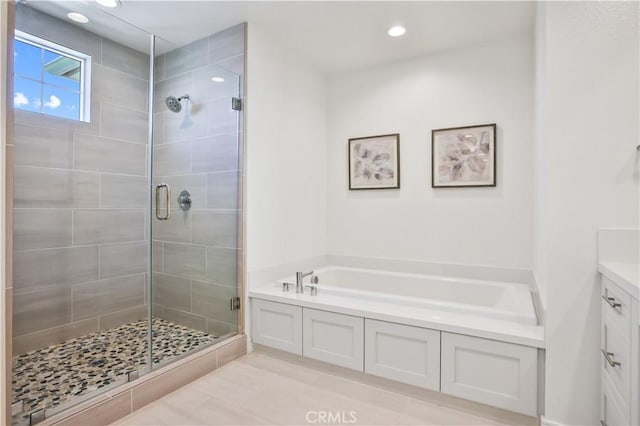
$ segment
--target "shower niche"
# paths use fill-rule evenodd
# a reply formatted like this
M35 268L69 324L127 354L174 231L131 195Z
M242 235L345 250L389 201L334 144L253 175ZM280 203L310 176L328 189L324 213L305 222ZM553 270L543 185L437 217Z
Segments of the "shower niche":
M180 47L129 25L90 4L82 5L84 15L102 17L82 26L68 21L64 2L31 2L16 5L16 29L80 52L91 58L89 93L90 115L82 120L24 108L15 110L13 228L13 323L12 398L13 424L36 424L72 406L242 332L236 303L242 279L242 111L233 108L234 99L242 99L245 25L241 24ZM48 102L49 108L77 109L70 77L46 57L29 56L27 49L15 56L16 88L28 102Z

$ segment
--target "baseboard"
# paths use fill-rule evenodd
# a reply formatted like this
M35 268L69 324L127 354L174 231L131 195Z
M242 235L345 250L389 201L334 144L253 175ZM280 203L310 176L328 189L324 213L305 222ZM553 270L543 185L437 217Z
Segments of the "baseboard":
M543 414L540 419L540 422L541 426L563 426L565 425L561 423L550 419L545 417Z

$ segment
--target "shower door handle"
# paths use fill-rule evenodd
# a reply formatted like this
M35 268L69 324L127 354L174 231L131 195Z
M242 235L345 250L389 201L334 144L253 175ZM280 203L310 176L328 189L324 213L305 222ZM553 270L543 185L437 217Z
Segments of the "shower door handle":
M170 187L165 184L160 184L156 186L155 193L156 200L155 213L157 219L163 221L169 219L171 215L170 206ZM165 187L165 194L166 212L164 216L160 216L160 190Z

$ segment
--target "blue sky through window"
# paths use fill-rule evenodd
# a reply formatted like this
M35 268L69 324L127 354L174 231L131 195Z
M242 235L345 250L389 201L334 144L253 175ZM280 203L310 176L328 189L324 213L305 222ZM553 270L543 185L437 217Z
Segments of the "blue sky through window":
M14 46L15 79L14 98L14 107L19 109L46 114L69 119L80 120L81 98L81 83L79 75L80 61L54 51L16 39Z

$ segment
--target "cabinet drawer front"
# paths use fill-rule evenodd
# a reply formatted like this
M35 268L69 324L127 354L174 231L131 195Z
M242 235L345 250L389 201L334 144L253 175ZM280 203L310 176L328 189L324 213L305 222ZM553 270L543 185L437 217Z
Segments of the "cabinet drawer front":
M365 322L365 372L371 374L428 389L440 391L440 331L368 319Z
M601 408L601 421L603 426L628 426L630 423L628 409L624 402L621 401L612 384L607 373L603 372L602 377Z
M441 342L442 351L441 358L441 392L482 403L531 416L537 416L537 349L529 347L462 335L443 332Z
M302 355L302 309L301 307L257 299L251 299L252 310L252 340L256 343L271 347L296 354Z
M630 354L630 343L629 336L622 333L617 329L604 324L602 335L602 350L607 353L609 360L615 363L619 363L619 365L612 366L603 353L601 354L602 360L603 371L610 376L612 382L626 404L629 404L631 386L630 379L631 375Z
M631 296L624 291L613 282L605 277L602 278L603 285L602 296L602 313L604 321L609 327L618 329L619 331L629 337L631 333ZM620 306L613 307L612 304L620 304Z
M348 368L363 371L364 347L364 318L305 308L303 312L303 352L304 356Z

